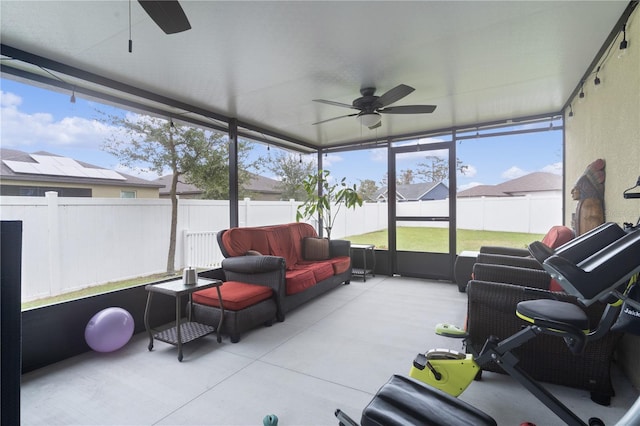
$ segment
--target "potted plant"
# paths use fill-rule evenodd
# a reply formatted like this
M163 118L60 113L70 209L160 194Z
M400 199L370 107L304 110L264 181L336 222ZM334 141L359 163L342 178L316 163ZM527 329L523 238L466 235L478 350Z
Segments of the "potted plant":
M317 216L319 223L323 226L327 233L327 238L331 239L331 231L338 213L342 206L355 209L356 206L362 206L363 200L361 196L357 193L355 184L351 187L346 184L346 178L342 178L339 182L331 184L329 178L330 174L329 170L318 170L318 172L307 176L302 184L307 197L303 204L298 207L296 215L296 220L307 219Z

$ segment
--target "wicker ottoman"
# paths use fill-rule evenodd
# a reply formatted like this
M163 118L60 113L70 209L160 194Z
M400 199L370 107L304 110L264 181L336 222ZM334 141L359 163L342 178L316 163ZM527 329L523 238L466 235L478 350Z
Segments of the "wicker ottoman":
M238 343L241 334L260 325L271 326L277 316L277 307L273 292L270 287L233 281L227 281L220 287L224 311L224 319L221 332L229 336L232 343ZM217 293L204 290L193 294L193 309L192 314L198 322L216 327L219 321L221 313Z

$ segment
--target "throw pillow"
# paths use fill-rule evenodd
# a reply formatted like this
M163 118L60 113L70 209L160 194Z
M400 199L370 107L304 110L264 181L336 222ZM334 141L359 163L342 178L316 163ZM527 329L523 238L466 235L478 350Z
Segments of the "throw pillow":
M303 239L303 256L305 260L314 261L322 260L326 260L330 258L329 247L329 241L328 239L312 237L307 237Z

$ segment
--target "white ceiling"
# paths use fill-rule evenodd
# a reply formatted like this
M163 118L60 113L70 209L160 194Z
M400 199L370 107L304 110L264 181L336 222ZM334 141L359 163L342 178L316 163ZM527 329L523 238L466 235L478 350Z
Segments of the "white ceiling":
M405 134L559 112L580 81L628 4L624 1L411 1L354 1L180 1L193 29L179 34L165 35L146 14L137 1L1 1L1 37L3 48L7 46L38 55L226 117L236 117L240 123L262 127L268 139L271 131L311 146L328 147ZM355 112L347 109L311 101L318 98L350 104L363 86L377 87L379 95L402 82L417 90L393 105L437 104L434 114L383 116L382 126L375 130L362 128L354 116L318 125L314 122ZM115 90L102 88L56 71L60 79L83 88L117 95ZM174 117L198 117L187 110L144 101ZM7 58L3 55L2 67L21 68L49 77L44 71ZM130 6L133 53L128 52Z

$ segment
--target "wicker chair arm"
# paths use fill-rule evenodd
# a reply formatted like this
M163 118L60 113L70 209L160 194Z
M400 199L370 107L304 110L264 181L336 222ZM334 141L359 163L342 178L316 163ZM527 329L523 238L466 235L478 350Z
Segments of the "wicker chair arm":
M348 240L329 240L330 251L330 255L333 259L333 257L350 256L350 250L351 242Z
M522 248L518 248L495 246L483 246L479 249L480 253L495 254L507 255L512 256L529 257L530 255L529 250Z
M277 271L284 268L284 258L276 256L261 255L259 256L240 256L227 258L222 261L222 267L226 273L231 272L235 272L248 274L252 274L273 271Z
M473 277L477 280L516 285L543 289L548 290L551 279L550 275L544 271L540 270L510 266L489 264L479 263L475 263L473 269Z
M550 291L538 288L532 288L524 286L498 282L493 282L474 279L469 281L467 289L469 304L476 303L481 303L488 307L513 314L515 320L515 308L518 302L526 300L547 299L553 299L575 303L577 303L577 299L573 296L562 293Z
M493 264L509 266L513 266L531 269L544 270L541 264L536 259L528 257L513 256L496 254L479 253L477 257L476 263Z
M285 262L283 258L275 256L241 256L224 259L222 262L222 267L227 281L238 281L251 284L261 285L265 285L270 287L279 294L284 295L285 283Z

